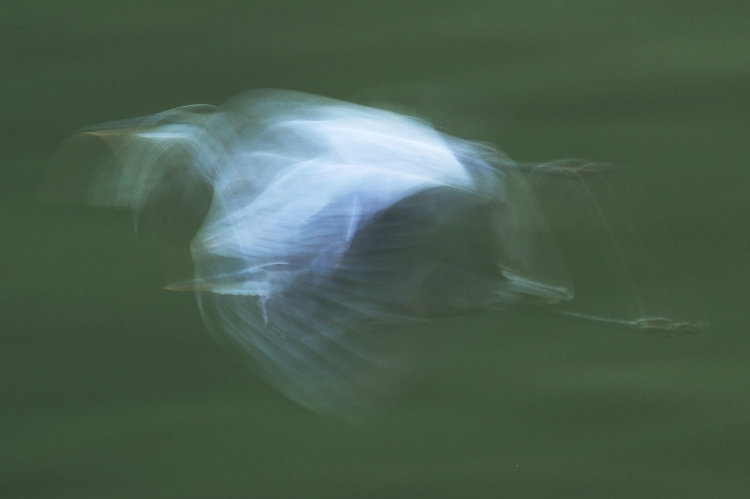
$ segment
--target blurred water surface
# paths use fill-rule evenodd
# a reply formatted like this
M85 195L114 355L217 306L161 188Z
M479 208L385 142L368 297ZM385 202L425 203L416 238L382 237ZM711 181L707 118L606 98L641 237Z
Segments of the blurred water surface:
M749 83L747 12L739 3L665 2L409 3L326 2L322 3L167 2L123 5L78 2L9 2L0 7L0 46L5 75L0 85L2 139L1 168L4 279L0 325L1 413L0 493L5 497L398 497L745 497L750 459L747 280L747 116ZM492 142L516 160L536 161L575 156L628 166L653 200L654 211L682 253L683 268L711 331L678 338L662 338L550 316L509 313L454 318L406 331L422 349L420 373L388 410L354 426L316 416L281 397L229 356L205 333L192 296L163 291L157 251L132 235L132 220L124 213L38 205L32 198L48 156L63 138L78 127L191 103L218 103L243 90L257 87L291 88L364 103L378 103L425 117L450 134Z

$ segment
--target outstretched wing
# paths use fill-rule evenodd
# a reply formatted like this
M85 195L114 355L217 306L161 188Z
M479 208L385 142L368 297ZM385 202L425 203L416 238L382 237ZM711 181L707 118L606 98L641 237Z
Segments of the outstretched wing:
M569 298L565 292L518 274L512 275L499 264L505 261L493 231L492 202L451 186L425 188L382 208L352 194L332 201L303 224L297 225L283 217L274 218L272 225L226 214L216 224L208 223L197 236L194 247L197 275L195 283L204 319L220 339L252 358L276 387L291 398L321 413L356 415L386 401L410 364L402 357L404 338L391 335L398 324L441 316L481 311L522 303L535 303ZM217 257L215 243L246 238L242 225L231 227L230 219L256 228L251 235L253 243L243 247L241 260L236 257L240 252ZM297 205L301 215L310 207L304 202Z

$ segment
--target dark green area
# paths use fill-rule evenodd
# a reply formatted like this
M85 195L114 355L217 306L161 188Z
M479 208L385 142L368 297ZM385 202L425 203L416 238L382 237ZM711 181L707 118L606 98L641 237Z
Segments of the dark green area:
M750 488L750 382L748 324L748 111L750 107L750 15L741 2L246 2L87 2L4 2L0 8L0 158L3 283L0 308L0 497L746 497ZM132 221L124 214L37 205L32 198L47 157L67 134L83 126L198 102L217 103L254 86L292 88L360 102L382 102L422 115L453 134L493 142L515 159L534 161L574 156L628 165L642 182L684 254L686 272L712 328L708 333L667 339L578 322L512 313L445 320L416 333L428 339L430 364L389 410L355 426L320 418L284 399L223 352L203 329L192 296L162 290L157 253L131 235Z

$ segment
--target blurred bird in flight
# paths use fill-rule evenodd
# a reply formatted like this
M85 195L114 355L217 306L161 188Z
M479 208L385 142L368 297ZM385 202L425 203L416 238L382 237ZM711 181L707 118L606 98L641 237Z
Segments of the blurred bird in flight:
M249 357L271 383L290 398L320 413L356 415L386 399L402 370L392 342L381 332L390 326L448 315L485 312L520 306L541 307L567 315L619 326L678 332L696 327L669 305L670 289L649 247L648 215L637 217L638 203L627 202L621 191L634 191L620 169L574 159L534 165L515 163L494 147L449 136L422 120L388 111L290 91L264 90L245 93L220 106L194 105L83 130L70 138L57 152L45 191L47 198L76 196L92 206L132 209L138 231L152 234L165 246L189 247L193 274L168 281L167 289L194 291L205 322L223 341Z

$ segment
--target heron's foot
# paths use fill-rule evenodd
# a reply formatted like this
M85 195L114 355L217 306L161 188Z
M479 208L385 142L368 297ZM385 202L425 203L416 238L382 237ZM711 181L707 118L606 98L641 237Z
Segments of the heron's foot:
M607 163L595 162L579 159L566 159L562 160L552 161L537 165L529 170L532 175L543 175L558 176L572 178L578 178L593 175L598 175L611 172L614 170L613 166Z

